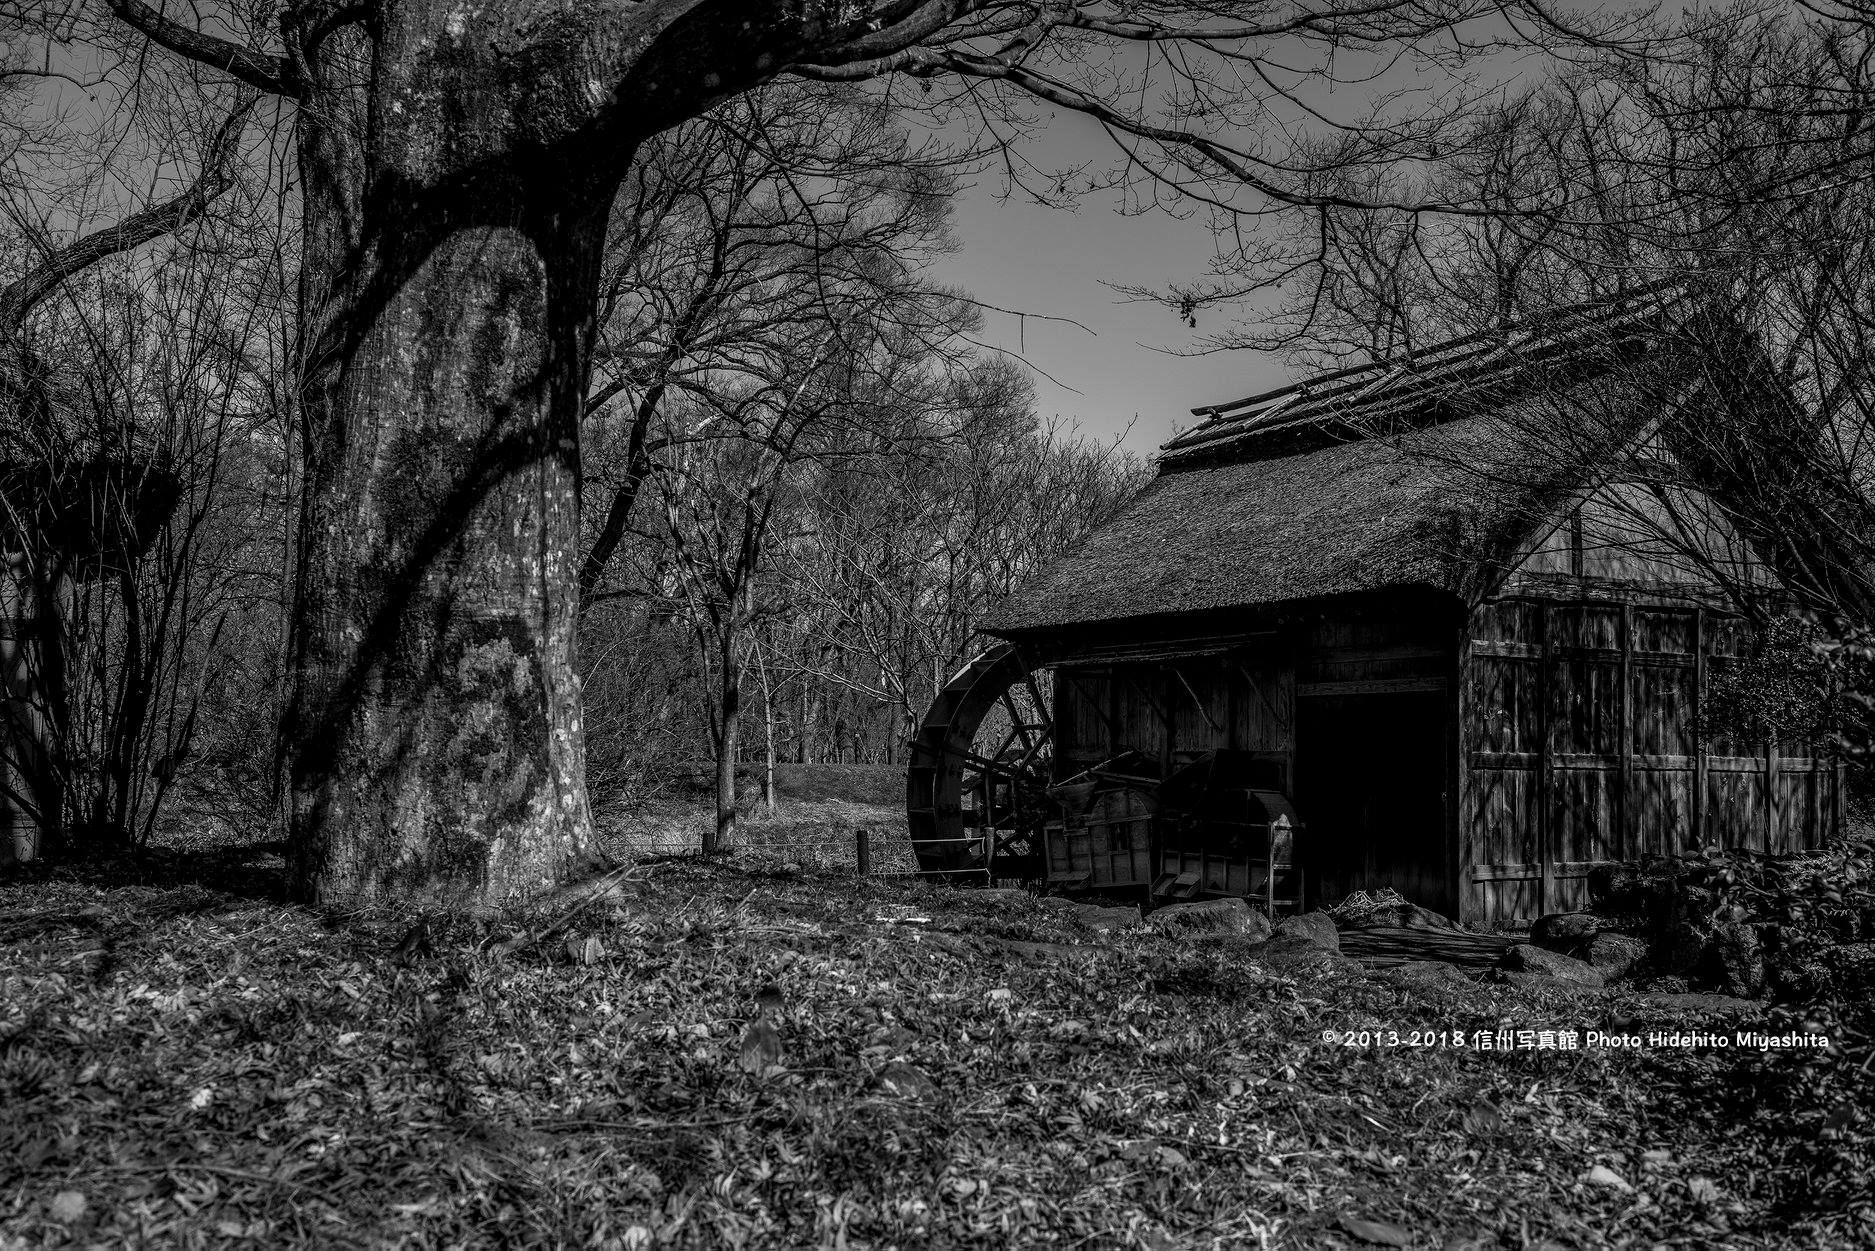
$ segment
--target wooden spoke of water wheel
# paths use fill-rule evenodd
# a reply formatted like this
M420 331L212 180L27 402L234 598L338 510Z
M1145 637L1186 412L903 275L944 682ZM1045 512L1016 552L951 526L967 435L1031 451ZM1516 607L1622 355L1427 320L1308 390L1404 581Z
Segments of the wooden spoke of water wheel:
M1046 793L1054 737L1048 707L1029 658L1007 643L989 648L969 662L938 694L912 742L907 784L909 831L921 875L962 884L1041 878L1043 866L1042 826L1048 812Z

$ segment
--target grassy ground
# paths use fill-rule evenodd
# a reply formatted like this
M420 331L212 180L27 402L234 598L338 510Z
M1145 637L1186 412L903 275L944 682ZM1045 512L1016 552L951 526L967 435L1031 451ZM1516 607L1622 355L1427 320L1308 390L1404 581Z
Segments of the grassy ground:
M750 803L739 817L735 843L738 857L771 867L787 865L826 871L855 868L858 830L867 831L872 870L880 874L907 874L915 870L903 809L832 798L794 798L778 796L773 813L759 802ZM714 811L702 804L662 798L607 813L600 823L609 853L622 858L684 853L699 846L705 830L714 826Z
M279 902L278 859L263 847L0 881L0 1245L647 1246L1516 1247L1866 1245L1875 1232L1866 1186L1868 1086L1829 1079L1870 1056L1699 1050L1499 1051L1324 1043L1326 1031L1690 1026L1687 1008L1460 982L1433 985L1331 969L1278 976L1233 951L1134 932L1101 935L1024 898L690 859L641 862L586 909L460 924L411 943L408 918L326 918ZM775 1005L754 1026L762 987Z
M912 873L916 867L907 836L903 770L893 766L838 764L778 764L775 773L775 805L772 811L759 799L759 767L746 765L736 844L738 857L766 867L792 866L824 871L855 868L858 831L867 831L872 871L881 874ZM684 853L700 846L705 831L714 827L715 814L708 797L709 777L699 769L688 786L673 786L651 796L629 801L618 797L598 805L598 823L609 853L621 858Z

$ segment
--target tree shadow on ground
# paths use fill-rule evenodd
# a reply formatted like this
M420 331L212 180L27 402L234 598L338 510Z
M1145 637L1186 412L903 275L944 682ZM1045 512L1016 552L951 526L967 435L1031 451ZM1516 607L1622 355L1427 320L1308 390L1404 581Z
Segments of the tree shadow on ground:
M273 840L198 850L149 847L95 860L33 863L0 868L0 886L63 882L108 889L134 887L187 891L178 902L180 911L204 911L227 904L229 897L278 904L289 903L285 842Z

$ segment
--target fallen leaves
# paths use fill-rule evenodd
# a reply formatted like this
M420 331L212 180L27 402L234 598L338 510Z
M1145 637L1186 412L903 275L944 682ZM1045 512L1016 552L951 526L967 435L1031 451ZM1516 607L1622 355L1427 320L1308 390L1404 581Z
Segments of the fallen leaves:
M88 1207L87 1196L82 1192L75 1190L62 1190L55 1195L48 1205L48 1215L55 1221L66 1225L74 1224L83 1219Z
M61 1239L54 1205L76 1193L86 1239L164 1245L241 1238L273 1245L500 1242L612 1246L1011 1245L1466 1245L1566 1243L1588 1247L1620 1221L1621 1238L1724 1219L1741 1229L1766 1201L1718 1194L1762 1139L1656 1113L1663 1091L1711 1087L1712 1062L1690 1058L1359 1051L1321 1046L1322 1029L1369 1028L1400 1013L1397 991L1363 979L1282 978L1133 928L1091 937L1071 917L1019 897L995 902L910 884L753 876L719 863L657 867L608 894L489 924L360 920L328 925L298 910L206 893L171 909L149 888L41 887L31 907L81 925L37 925L0 963L0 1107L0 1182L23 1197L0 1211L0 1245ZM118 935L111 972L96 978L61 954L107 927ZM1480 988L1479 1025L1535 1011L1510 988ZM1637 1183L1657 1209L1608 1184L1572 1184L1598 1166ZM1759 1240L1813 1246L1851 1239L1815 1225ZM20 915L24 888L0 885L0 918ZM1629 1146L1642 1123L1654 1135L1644 1156Z
M1634 1188L1624 1177L1604 1165L1598 1164L1591 1167L1584 1175L1583 1180L1590 1185L1603 1187L1625 1193L1632 1193Z

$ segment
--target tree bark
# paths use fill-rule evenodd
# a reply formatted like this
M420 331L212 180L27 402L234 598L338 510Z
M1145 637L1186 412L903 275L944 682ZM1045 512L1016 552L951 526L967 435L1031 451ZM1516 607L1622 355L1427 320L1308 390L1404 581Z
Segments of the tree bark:
M296 612L296 688L287 722L296 893L321 905L456 908L489 906L547 889L596 855L585 788L579 685L574 666L580 550L577 441L608 200L604 182L553 150L514 150L514 118L474 69L421 51L453 39L442 4L397 7L404 25L381 35L370 86L324 84L315 55L301 142L306 228L302 291L302 409L307 467Z
M716 749L716 810L714 827L706 836L703 850L708 854L734 846L737 823L737 773L741 724L741 673L737 652L737 638L733 629L725 628L720 638L719 653L719 708Z

